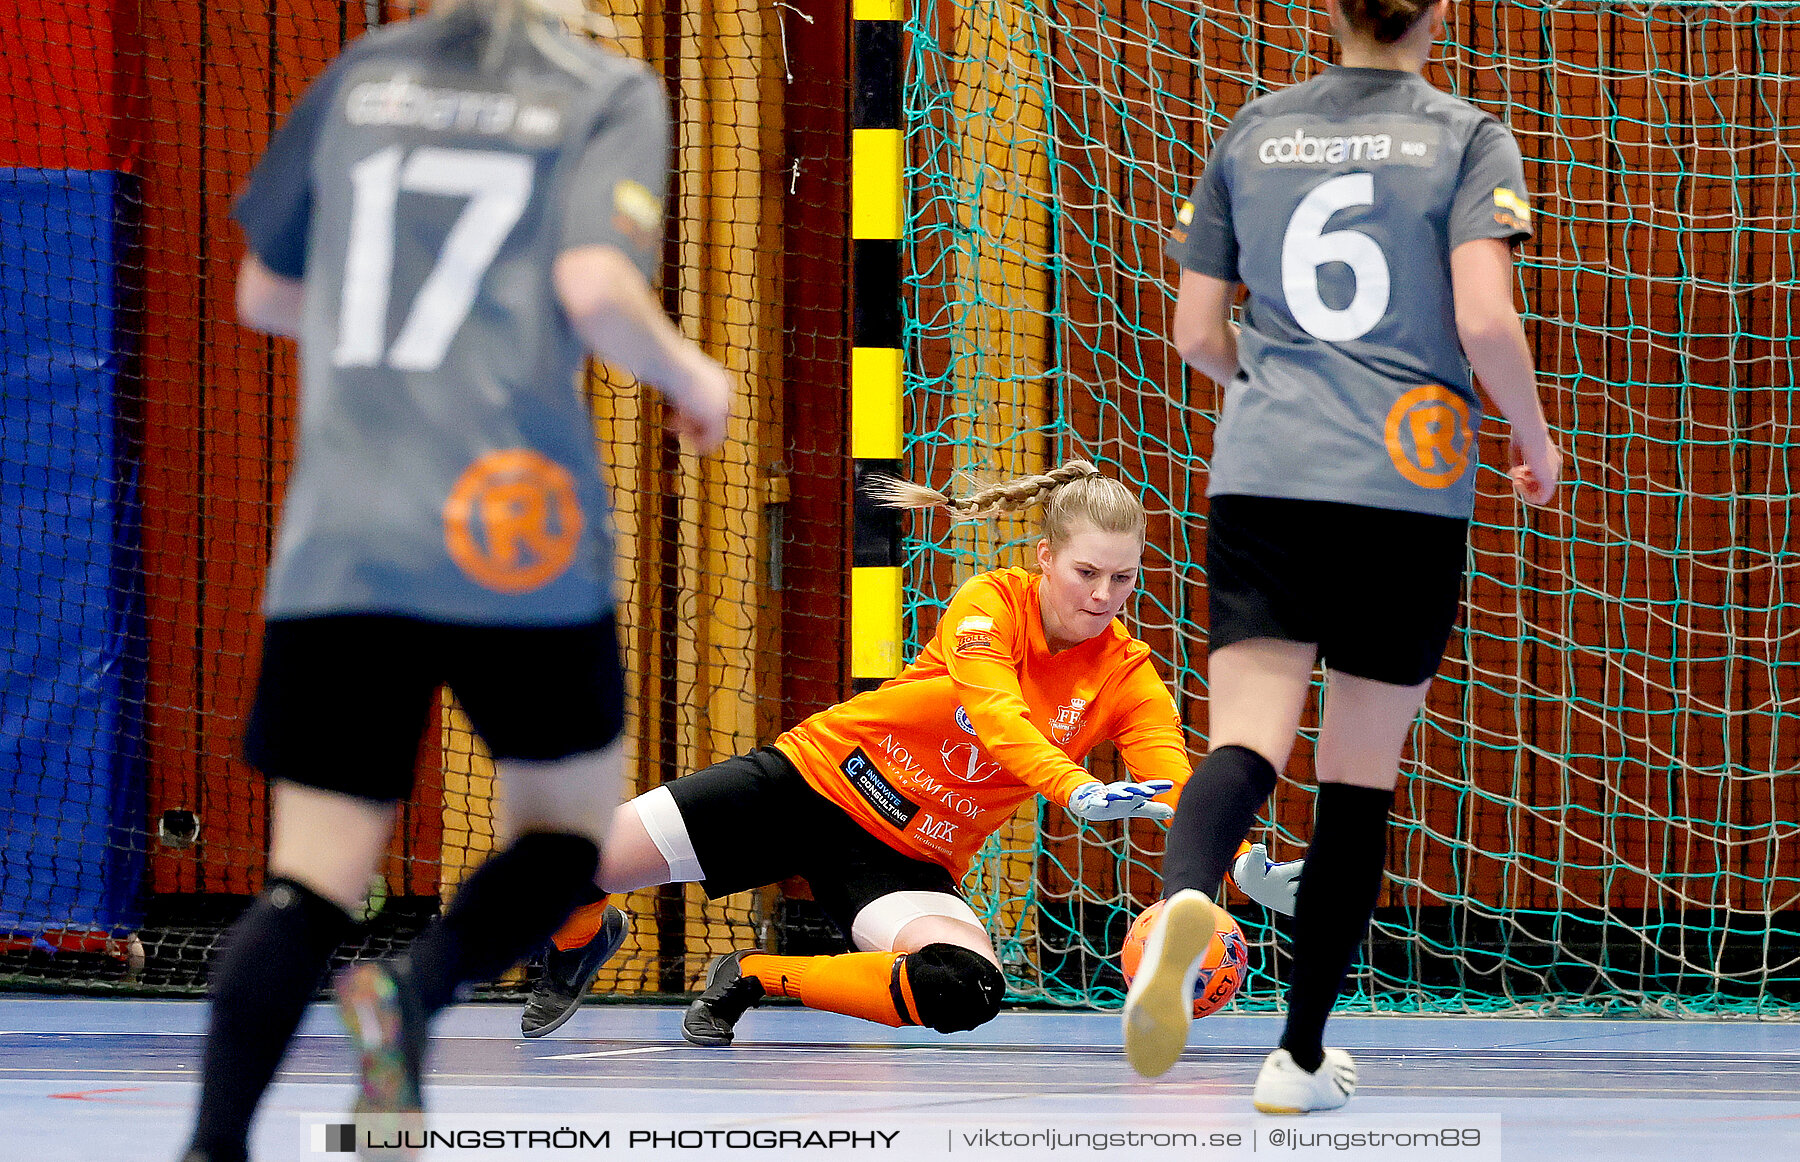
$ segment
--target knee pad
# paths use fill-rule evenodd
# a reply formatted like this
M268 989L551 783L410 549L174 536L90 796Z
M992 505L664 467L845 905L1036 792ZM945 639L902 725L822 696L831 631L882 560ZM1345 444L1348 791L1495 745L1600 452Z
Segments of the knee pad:
M918 1023L943 1033L973 1030L996 1016L1005 996L1004 976L992 962L970 949L938 942L902 957L899 964L910 993Z

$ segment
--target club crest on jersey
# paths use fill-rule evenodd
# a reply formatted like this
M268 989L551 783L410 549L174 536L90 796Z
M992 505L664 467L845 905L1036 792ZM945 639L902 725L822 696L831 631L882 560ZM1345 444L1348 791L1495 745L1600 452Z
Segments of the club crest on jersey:
M1057 709L1050 722L1051 738L1059 744L1066 744L1078 734L1084 722L1088 701L1081 698L1071 698L1068 703Z
M1176 214L1177 226L1171 229L1170 236L1175 242L1185 242L1188 235L1188 228L1192 223L1195 211L1194 207L1191 202L1183 201L1179 207Z
M955 712L954 719L959 728L969 735L977 735L964 706L958 705Z
M992 618L981 616L967 616L960 621L954 631L955 644L954 649L957 654L965 654L977 649L992 648L994 625Z
M613 191L613 226L636 250L647 253L657 248L663 215L662 201L641 183L629 180L617 182Z

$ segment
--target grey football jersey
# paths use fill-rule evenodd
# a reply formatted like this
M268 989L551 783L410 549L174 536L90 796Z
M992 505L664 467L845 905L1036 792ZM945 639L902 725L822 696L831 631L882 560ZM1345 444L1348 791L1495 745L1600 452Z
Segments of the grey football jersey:
M350 612L392 613L471 624L540 625L589 621L612 608L613 540L590 414L576 380L585 353L552 288L552 264L562 250L585 245L616 245L652 278L659 262L669 119L661 85L644 66L569 37L557 60L516 27L498 61L485 61L481 20L466 13L397 25L357 41L311 86L269 146L235 208L254 254L277 274L304 280L299 443L263 604L270 618Z
M1190 202L1182 205L1166 251L1181 267L1248 287L1239 347L1240 374L1227 387L1207 492L1335 501L1458 517L1471 514L1481 406L1455 326L1449 254L1461 242L1482 238L1520 239L1530 235L1530 215L1517 143L1495 118L1403 71L1334 67L1317 78L1250 103L1218 141Z

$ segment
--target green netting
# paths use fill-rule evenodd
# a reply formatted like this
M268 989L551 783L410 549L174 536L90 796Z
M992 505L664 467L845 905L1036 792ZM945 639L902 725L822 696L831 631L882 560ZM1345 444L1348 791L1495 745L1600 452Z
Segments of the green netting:
M1509 497L1501 423L1486 428L1466 611L1407 757L1382 908L1344 1007L1396 1011L1800 1014L1800 607L1800 540L1789 502L1800 476L1792 375L1800 166L1790 129L1800 122L1800 6L1769 4L1469 3L1459 4L1430 78L1502 118L1524 149L1539 233L1520 253L1520 282L1549 412L1569 454L1570 483L1556 511L1529 514ZM956 471L1016 472L1074 455L1093 457L1142 490L1153 515L1143 591L1131 616L1176 689L1196 754L1206 739L1204 482L1219 389L1182 366L1165 340L1174 278L1159 241L1215 138L1247 99L1318 74L1333 53L1322 10L1282 3L949 0L912 6L905 94L911 204L907 233L909 469L940 483ZM1119 1001L1115 952L1129 916L1155 897L1162 832L1151 825L1080 827L1053 808L1002 832L969 877L999 937L1016 995L1077 1005ZM994 563L1024 563L1031 527L953 528L915 525L907 556L915 645L959 579ZM1291 859L1311 832L1310 747L1303 741L1258 835ZM1257 966L1240 1006L1277 1005L1287 947L1260 909L1237 900Z

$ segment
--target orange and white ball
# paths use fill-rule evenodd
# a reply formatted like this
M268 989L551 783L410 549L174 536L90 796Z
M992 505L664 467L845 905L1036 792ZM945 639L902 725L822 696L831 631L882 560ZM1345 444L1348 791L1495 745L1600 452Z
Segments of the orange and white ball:
M1215 933L1202 955L1195 984L1193 1013L1195 1018L1207 1016L1227 1004L1237 992L1248 972L1248 949L1247 942L1237 922L1223 909L1213 904L1215 915ZM1127 933L1121 953L1121 966L1127 984L1132 980L1141 962L1150 933L1163 907L1163 901L1159 901L1138 916Z

